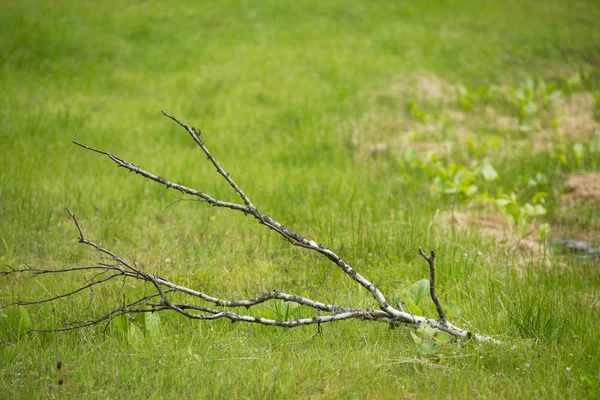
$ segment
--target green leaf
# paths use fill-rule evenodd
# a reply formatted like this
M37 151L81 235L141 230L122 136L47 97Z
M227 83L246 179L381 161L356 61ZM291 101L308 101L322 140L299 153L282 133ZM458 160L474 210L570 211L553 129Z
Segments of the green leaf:
M534 216L538 216L545 215L547 212L546 208L542 205L540 204L538 204L534 206Z
M461 190L466 197L471 197L478 191L478 187L474 185L469 185L467 188Z
M157 313L145 313L145 326L146 334L152 338L158 337L160 333L160 315Z
M517 222L521 220L522 216L522 209L516 202L510 201L504 207L505 211Z
M522 213L528 216L536 216L545 215L546 213L546 209L540 204L538 204L534 206L530 203L526 203L526 204L522 206Z
M414 343L418 345L422 343L423 339L415 334L415 333L411 331L410 333L412 338L414 342Z
M429 290L429 279L423 279L408 287L408 296L411 301L416 305L417 305L426 297Z
M435 340L435 342L439 344L444 344L449 342L452 340L452 336L445 332L440 332L436 335Z
M20 305L18 307L14 308L8 312L8 320L13 330L16 335L21 335L27 333L32 326L32 322L29 314L27 310L24 306Z
M538 203L550 194L546 193L548 192L537 192L532 198L531 202L534 204Z
M424 342L419 345L419 352L423 355L430 355L434 354L437 349L436 348L436 347L429 343Z
M498 177L498 173L490 163L486 161L484 161L480 166L479 170L481 174L486 181L492 181L497 179Z
M437 331L437 330L433 328L426 322L421 322L417 330L417 331L422 337L427 338L433 338Z
M421 316L424 314L421 308L412 301L413 300L408 299L407 303L409 310L409 312L413 314L414 315Z
M136 346L141 344L144 340L144 336L141 330L138 326L134 324L130 324L129 329L127 335L127 341L131 344Z
M449 316L455 317L457 318L461 316L462 312L462 311L456 302L452 301L449 301L443 305L443 307L446 312Z
M18 307L20 319L21 321L21 327L25 332L29 330L32 326L32 322L29 314L27 310L24 306L22 306L22 305Z
M540 225L538 229L538 234L540 241L543 241L548 237L550 229L550 225L548 223L544 223Z
M502 207L504 207L511 202L511 200L503 198L500 198L495 200L495 203Z
M128 328L130 324L130 322L128 316L123 314L116 317L112 319L111 324L115 326L118 330L125 334L128 332Z

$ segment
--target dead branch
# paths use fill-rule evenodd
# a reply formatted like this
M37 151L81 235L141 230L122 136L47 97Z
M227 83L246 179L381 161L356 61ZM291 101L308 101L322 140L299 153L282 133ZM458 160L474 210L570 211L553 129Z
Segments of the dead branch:
M153 174L130 162L112 154L75 141L75 145L107 157L117 165L148 179L185 194L194 196L213 206L227 208L253 216L259 223L276 232L292 244L323 255L371 294L379 309L359 309L324 303L300 296L276 291L265 292L251 299L234 300L220 299L146 272L107 249L86 238L75 215L67 211L77 229L79 243L94 248L111 261L104 261L94 265L52 270L36 268L29 266L19 269L11 268L7 271L0 272L0 276L29 273L35 275L93 271L97 274L89 281L77 289L41 300L16 302L15 305L34 305L58 300L105 283L119 277L141 281L154 286L155 293L115 308L102 316L72 323L52 331L61 331L77 329L110 321L120 315L171 310L191 319L210 320L224 318L229 320L290 328L303 325L319 324L350 319L357 319L389 323L393 325L407 325L415 327L422 323L427 323L432 327L456 337L496 342L493 338L468 331L448 322L435 289L435 251L429 257L419 247L419 254L428 262L430 271L430 295L439 315L437 319L414 315L403 310L399 304L395 309L377 286L361 275L336 253L313 240L309 239L286 227L271 217L260 212L253 204L250 199L212 155L204 143L199 130L182 122L163 111L163 114L181 126L201 149L220 175L224 178L240 198L243 204L222 201L202 192ZM292 302L324 314L317 314L312 317L288 321L256 317L231 310L237 308L248 309L259 304L277 300ZM186 295L190 302L171 302L170 295L178 293ZM205 303L211 303L214 307L207 307Z
M435 253L432 249L428 257L420 247L418 249L419 254L428 262L430 271L430 296L435 305L437 311L439 316L439 320L443 323L447 322L446 321L446 316L443 310L435 289Z

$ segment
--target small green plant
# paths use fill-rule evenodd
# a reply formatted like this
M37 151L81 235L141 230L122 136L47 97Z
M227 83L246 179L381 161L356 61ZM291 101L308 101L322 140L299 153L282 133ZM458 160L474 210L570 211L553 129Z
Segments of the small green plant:
M500 139L497 137L490 138L486 138L482 140L478 143L471 138L466 138L466 142L468 147L469 155L475 156L476 158L481 159L485 158L500 147Z
M25 307L21 305L16 306L8 308L5 314L0 314L0 320L4 320L1 325L7 324L11 333L16 337L26 334L33 326L31 318L29 313Z
M407 293L408 305L411 313L415 315L424 315L422 308L422 302L427 296L429 292L429 287L430 283L428 279L422 279L412 285L407 289Z
M523 203L520 202L517 195L513 192L503 197L498 198L491 200L496 204L510 217L514 224L520 228L522 233L524 233L534 218L545 215L547 212L546 208L541 204L533 204L529 202ZM541 196L540 200L544 198Z
M513 91L512 96L518 109L519 124L521 131L527 131L531 130L534 117L536 117L542 109L547 109L552 102L562 95L562 91L558 90L556 84L552 82L548 82L541 78L535 80L529 77L522 86Z
M2 241L4 249L4 255L0 256L0 263L4 265L9 265L16 264L15 259L14 249L10 246L8 244L4 237L0 237Z
M553 151L553 157L559 162L559 166L565 169L571 169L584 167L586 156L586 154L594 154L599 152L600 146L600 140L597 140L589 144L586 144L579 142L567 144L561 144L556 146Z
M493 85L486 85L473 89L468 88L463 85L459 85L457 92L457 103L464 111L472 111L475 106L479 104L488 104L496 98L499 92L498 87Z
M417 105L416 101L412 100L408 100L406 105L407 111L415 118L419 120L424 121L428 118L430 114L421 108Z
M476 97L474 91L470 90L461 84L458 88L457 101L459 105L466 111L471 111L473 107L474 102L476 101Z
M142 345L145 339L152 340L156 339L160 337L161 325L160 315L157 313L139 313L133 316L125 314L120 315L112 319L110 326L113 328L113 331L126 340L130 344L136 346Z
M479 191L481 186L488 182L494 181L498 178L498 174L494 167L487 161L474 161L470 167L460 163L448 163L440 161L435 154L433 155L430 162L422 165L425 171L432 181L430 188L430 192L445 195L459 196L462 200L471 198Z
M570 94L579 91L583 90L585 85L584 81L587 75L579 72L565 77L560 78L561 89L566 93L564 94Z
M279 302L276 302L269 308L271 312L271 316L279 320L286 321L293 319L293 317L302 312L302 309L299 304L293 302L287 301L283 301Z
M420 354L424 356L436 356L441 347L450 342L453 338L448 334L433 328L425 322L420 324L418 328L415 332L411 332L411 336L414 342L417 346Z

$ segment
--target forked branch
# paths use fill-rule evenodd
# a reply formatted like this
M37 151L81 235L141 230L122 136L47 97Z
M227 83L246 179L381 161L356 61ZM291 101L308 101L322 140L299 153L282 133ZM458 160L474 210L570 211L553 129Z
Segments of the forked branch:
M55 270L46 270L29 267L1 272L0 276L20 273L51 274L81 271L98 272L90 281L75 290L46 299L15 303L22 305L39 304L69 296L120 277L146 282L154 287L155 293L115 308L106 314L86 321L80 321L56 330L67 330L107 322L120 315L171 310L193 319L204 319L209 320L222 318L237 321L284 327L292 327L351 319L358 319L413 326L424 323L459 338L473 338L480 341L497 341L491 337L473 333L448 322L435 289L435 252L427 256L420 247L419 254L429 263L430 277L430 296L436 307L439 319L416 316L399 308L394 308L377 286L360 274L332 250L286 227L271 217L260 212L241 188L216 160L205 145L199 130L180 121L167 113L162 113L184 129L201 149L220 175L224 178L240 198L241 204L219 200L208 194L161 177L115 155L75 141L76 146L104 155L119 166L148 179L185 194L197 197L214 206L232 209L254 217L259 223L276 232L292 244L323 255L371 294L378 307L361 309L324 303L300 296L276 291L265 292L251 299L234 300L220 299L146 272L107 249L86 238L75 216L67 210L78 231L79 242L97 250L108 259L95 265ZM316 314L309 318L282 320L257 317L231 310L237 308L250 308L259 304L279 300L290 302L315 310ZM185 294L190 302L172 302L171 298L174 293Z

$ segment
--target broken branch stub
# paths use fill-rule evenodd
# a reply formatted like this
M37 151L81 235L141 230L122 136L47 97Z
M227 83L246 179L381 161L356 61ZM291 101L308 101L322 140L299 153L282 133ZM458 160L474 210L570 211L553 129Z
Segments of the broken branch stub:
M146 272L107 249L86 238L74 214L67 210L77 229L79 242L108 256L111 262L100 262L94 265L53 270L27 267L0 272L0 276L21 273L29 273L36 275L87 271L96 273L92 279L75 290L45 299L16 302L15 305L29 305L55 301L118 278L138 280L151 284L156 289L154 293L115 308L107 314L87 320L78 321L52 331L72 330L109 321L121 315L171 310L192 319L211 320L224 318L228 320L291 328L298 326L324 323L349 319L357 319L417 327L422 323L427 323L432 327L456 337L483 341L498 342L493 338L463 329L448 322L435 290L435 254L432 250L429 257L419 247L419 254L429 263L430 275L430 295L438 313L438 318L417 316L405 311L399 306L393 307L376 285L360 274L332 250L295 232L257 209L242 189L235 182L208 150L198 129L188 125L163 111L162 113L183 128L201 149L217 171L227 182L241 199L241 204L219 200L203 192L166 179L147 171L128 161L107 152L73 141L78 146L105 156L119 166L167 187L188 195L197 197L213 206L227 208L253 216L259 223L276 232L293 245L321 254L331 261L349 277L363 287L377 303L378 309L364 309L328 304L300 296L277 291L265 292L254 298L237 300L220 299ZM251 316L235 310L241 308L248 309L256 305L273 300L283 300L313 309L318 312L313 317L293 320L281 320ZM171 301L170 296L176 293L187 296L189 303Z

